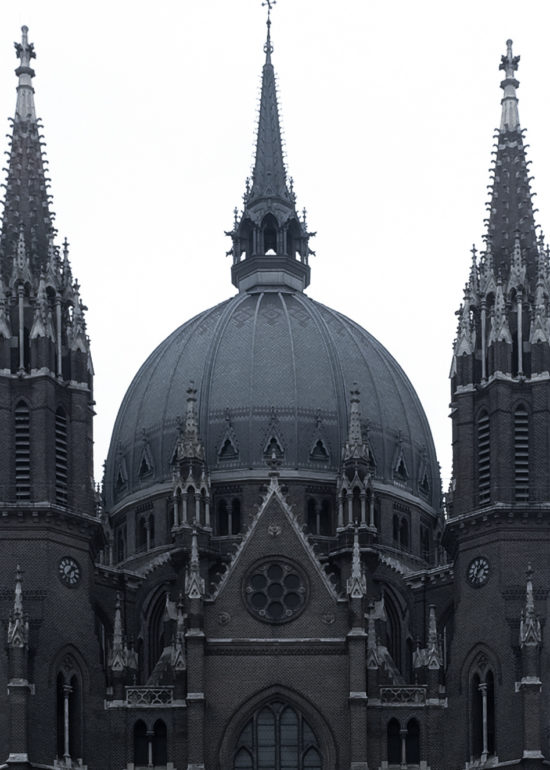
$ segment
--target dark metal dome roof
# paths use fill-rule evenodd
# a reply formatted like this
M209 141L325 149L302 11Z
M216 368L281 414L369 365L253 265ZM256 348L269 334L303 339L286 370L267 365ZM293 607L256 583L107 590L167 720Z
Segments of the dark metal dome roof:
M429 425L415 390L396 361L376 339L351 320L299 293L272 291L240 294L204 312L182 325L157 347L138 372L128 390L117 417L106 466L106 497L109 508L131 495L171 480L171 464L181 419L185 414L187 389L191 380L197 389L200 432L211 477L241 479L266 471L266 452L273 436L283 451L281 474L315 478L335 478L348 430L349 391L355 381L360 389L362 417L376 464L376 478L398 484L438 508L440 491L439 472Z

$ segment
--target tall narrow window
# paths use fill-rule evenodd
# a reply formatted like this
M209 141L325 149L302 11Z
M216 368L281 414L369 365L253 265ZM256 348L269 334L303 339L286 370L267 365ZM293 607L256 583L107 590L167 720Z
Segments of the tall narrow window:
M152 756L154 766L164 766L167 762L167 727L163 720L157 720L154 725L153 745Z
M30 473L30 413L28 408L22 401L15 407L15 466L16 500L29 500L31 496Z
M56 502L60 504L66 504L67 500L68 460L67 433L67 418L63 409L59 408L56 412L55 419L55 488Z
M479 503L483 505L490 502L491 493L490 484L491 480L490 475L490 431L489 416L487 412L483 412L478 419L478 428L477 432L478 444L478 483Z
M145 724L142 720L135 723L133 732L134 744L134 764L138 766L147 766L148 762L148 751L147 728Z
M401 747L400 724L397 719L392 718L387 725L387 760L389 765L401 764Z
M517 502L528 501L529 493L529 416L524 407L519 407L514 414L514 476L515 486L514 497Z
M62 758L76 760L82 756L82 695L80 674L75 673L76 662L67 654L64 664L64 672L59 672L56 679L56 729L57 757Z
M246 770L254 768L258 770L322 770L322 760L320 748L311 727L299 712L280 702L272 702L255 714L242 731L237 744L234 756L233 770Z
M495 754L495 698L494 675L492 670L486 668L484 663L482 669L475 672L471 679L471 705L470 709L472 757L480 758L482 762L486 762L488 757Z
M420 727L418 721L412 717L407 724L406 747L406 758L407 764L420 764Z

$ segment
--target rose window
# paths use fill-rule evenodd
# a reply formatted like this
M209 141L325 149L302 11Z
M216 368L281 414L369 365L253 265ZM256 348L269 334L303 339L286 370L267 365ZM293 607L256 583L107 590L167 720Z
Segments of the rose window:
M306 594L306 586L305 579L295 566L285 562L278 560L262 563L254 568L248 575L245 581L245 596L248 608L255 615L266 621L278 623L290 620L300 613L304 606Z

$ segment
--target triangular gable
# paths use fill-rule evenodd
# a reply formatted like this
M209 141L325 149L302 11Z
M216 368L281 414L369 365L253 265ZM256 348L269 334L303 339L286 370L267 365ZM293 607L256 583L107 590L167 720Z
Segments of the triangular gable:
M393 463L393 474L396 479L403 481L407 481L409 477L409 474L403 451L401 438L399 440Z
M332 599L337 602L341 598L317 557L299 522L286 501L279 485L277 478L273 476L263 501L249 528L245 534L228 568L222 577L212 597L213 600L218 599L223 593L231 577L244 557L260 526L265 522L269 536L275 540L282 536L282 529L284 524L288 524L294 536L299 540L305 556L308 560ZM279 549L273 549L274 554L279 553ZM276 516L271 515L275 506ZM265 553L265 559L269 558L269 554Z
M218 450L217 454L219 462L230 461L238 459L239 453L239 446L237 437L231 421L229 410L227 410L225 415L226 425L220 441L218 443Z
M148 440L144 437L144 445L142 451L138 468L138 474L139 478L142 478L148 476L153 473L154 469L153 459L149 445Z
M330 458L329 444L323 434L321 418L319 414L316 419L316 425L310 447L309 459L314 462L329 462Z
M278 418L274 409L272 409L268 427L264 435L262 446L262 453L267 462L273 458L279 460L283 458L285 453L285 443L280 428Z

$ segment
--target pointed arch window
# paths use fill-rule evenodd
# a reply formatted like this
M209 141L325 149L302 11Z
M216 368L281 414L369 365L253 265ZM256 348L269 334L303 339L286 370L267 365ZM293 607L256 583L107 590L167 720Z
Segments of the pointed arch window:
M323 439L318 439L312 449L310 455L310 460L318 462L328 462L329 458L328 452L322 440Z
M82 722L83 718L81 677L71 656L67 656L64 662L63 671L59 672L56 679L56 719L57 757L67 760L76 760L82 756Z
M266 445L264 452L264 456L267 461L274 459L281 460L283 459L284 453L283 449L280 443L276 437L272 436Z
M524 502L528 500L529 496L529 415L526 409L522 405L515 410L514 417L514 480L515 484L514 493L514 497L517 502Z
M277 230L278 228L277 221L272 214L267 214L264 218L262 224L263 246L263 254L277 254Z
M56 502L63 505L67 503L68 469L68 443L67 416L61 407L57 409L55 416L55 490Z
M396 718L392 718L388 723L387 728L387 758L388 764L392 765L401 764L401 747L400 724Z
M472 674L470 682L470 719L471 753L474 758L480 758L481 762L486 762L489 756L495 755L495 698L494 675L492 670L486 667L485 660L480 667Z
M307 770L323 770L322 754L316 737L311 727L301 713L284 703L276 701L265 706L254 714L241 733L234 753L233 770Z
M491 494L490 451L490 422L488 413L484 410L478 418L477 429L477 439L478 483L478 494L480 506L490 502Z
M31 486L30 435L30 413L27 405L23 402L19 402L15 409L15 466L16 500L29 500L31 497Z

